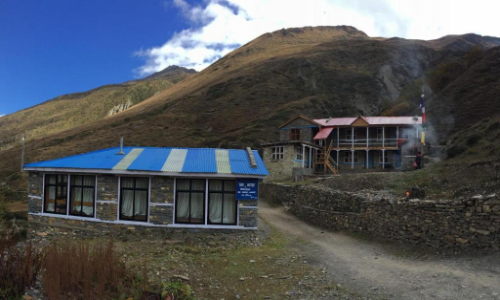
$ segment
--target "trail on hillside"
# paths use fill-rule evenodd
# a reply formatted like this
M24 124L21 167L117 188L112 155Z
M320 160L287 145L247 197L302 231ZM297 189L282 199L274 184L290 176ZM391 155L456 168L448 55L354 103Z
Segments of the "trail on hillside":
M496 254L473 257L444 258L439 256L421 259L398 255L399 246L395 245L389 246L376 242L363 240L338 232L328 232L308 224L294 216L284 211L283 207L272 207L264 201L259 202L259 214L261 218L296 241L295 245L307 258L310 263L325 270L339 283L344 286L350 291L358 292L364 295L376 296L387 299L500 299L500 255Z

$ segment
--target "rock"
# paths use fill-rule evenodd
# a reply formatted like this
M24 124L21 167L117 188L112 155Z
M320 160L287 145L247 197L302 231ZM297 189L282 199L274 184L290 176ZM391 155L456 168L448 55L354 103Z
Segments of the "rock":
M255 260L251 260L248 262L252 263L255 263Z
M184 281L188 281L190 280L189 277L181 275L173 275L173 279L174 278L180 279Z

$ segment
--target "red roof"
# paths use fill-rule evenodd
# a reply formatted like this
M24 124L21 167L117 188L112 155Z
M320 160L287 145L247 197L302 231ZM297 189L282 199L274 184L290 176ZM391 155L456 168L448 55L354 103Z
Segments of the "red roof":
M322 128L314 137L314 140L325 139L329 136L332 131L333 131L334 127L324 127L326 128Z
M422 119L420 116L416 122L413 116L397 116L387 117L375 116L373 117L363 117L364 120L368 122L369 125L407 125L422 124ZM322 125L327 127L338 126L350 126L358 117L344 117L342 118L318 119L314 119L314 121Z

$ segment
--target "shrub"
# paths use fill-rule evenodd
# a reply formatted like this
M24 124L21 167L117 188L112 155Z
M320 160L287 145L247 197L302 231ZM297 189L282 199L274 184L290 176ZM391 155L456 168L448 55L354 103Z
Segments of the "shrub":
M465 148L463 145L454 145L446 149L447 156L448 158L452 158L461 154L466 150L466 146Z
M45 293L49 299L68 299L69 294L71 299L100 299L121 298L132 295L136 298L141 298L141 294L144 287L137 283L147 283L147 278L143 278L139 280L133 275L119 259L117 254L113 249L113 241L110 241L106 246L100 245L91 246L85 242L81 242L74 244L67 243L62 245L50 244L46 250L46 254L43 266L44 267L42 285ZM140 288L142 289L138 291L133 288Z
M21 297L28 288L34 285L36 279L41 267L43 257L42 253L34 248L31 243L26 244L23 246L19 246L13 235L8 233L0 235L0 299L15 299Z
M162 299L179 300L194 300L193 292L190 286L189 285L179 281L174 281L170 282L167 282L163 284L161 296L162 296Z

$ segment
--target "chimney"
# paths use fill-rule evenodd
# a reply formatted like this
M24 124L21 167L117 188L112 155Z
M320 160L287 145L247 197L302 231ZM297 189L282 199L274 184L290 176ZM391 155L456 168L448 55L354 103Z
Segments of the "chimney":
M123 137L121 137L120 142L120 151L116 154L119 155L124 155L125 153L123 151Z

